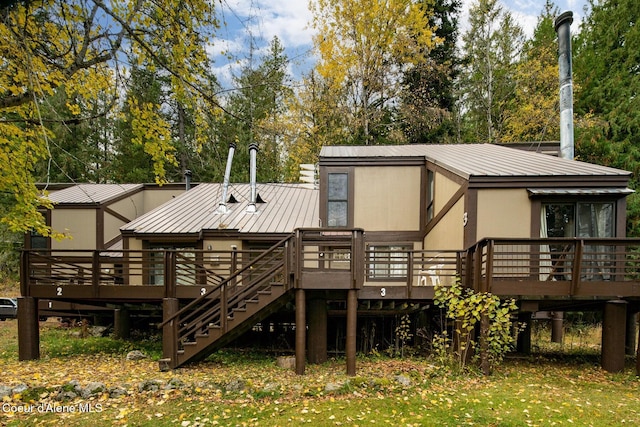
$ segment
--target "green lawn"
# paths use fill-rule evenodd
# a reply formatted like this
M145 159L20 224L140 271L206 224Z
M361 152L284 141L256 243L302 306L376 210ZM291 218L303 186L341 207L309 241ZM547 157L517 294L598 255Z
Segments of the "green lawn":
M321 366L308 366L306 375L302 376L276 366L274 356L261 353L242 353L229 350L217 353L204 362L170 372L159 372L156 361L159 343L151 341L140 347L131 342L100 338L83 339L73 335L74 330L61 330L49 321L42 334L42 361L17 362L16 321L0 323L0 355L1 385L27 385L30 390L5 397L0 415L0 425L19 426L53 425L68 426L146 425L153 426L289 426L293 425L336 426L373 425L422 426L494 425L498 426L555 425L640 425L640 383L629 359L629 367L624 373L610 374L599 369L597 352L587 348L562 352L560 348L545 347L542 355L509 358L490 378L472 373L456 374L426 358L394 359L379 357L359 357L356 377L345 376L345 360L333 360ZM103 383L107 389L92 395L61 401L55 396L73 380L84 386L93 381ZM140 348L152 356L140 361L127 361L124 355L133 348ZM150 380L157 380L158 390L140 390ZM110 392L116 387L123 393L115 398Z

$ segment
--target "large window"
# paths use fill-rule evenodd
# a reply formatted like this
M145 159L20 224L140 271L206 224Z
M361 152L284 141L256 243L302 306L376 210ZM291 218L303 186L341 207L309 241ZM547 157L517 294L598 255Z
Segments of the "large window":
M543 205L543 211L541 229L541 237L614 237L614 225L615 214L614 203L610 202L599 203L585 202L579 202L575 203L552 203Z
M327 183L328 183L327 204L327 225L330 227L347 227L348 223L348 173L329 173Z
M615 237L615 206L613 202L577 202L575 203L551 203L542 205L540 237L574 238L602 238ZM571 280L574 254L571 250L571 245L551 244L542 247L541 266L541 280ZM605 280L609 278L614 261L612 254L614 248L608 244L585 245L583 250L581 275L582 280Z
M408 251L413 248L409 245L371 245L368 251L368 278L380 280L399 279L405 280L407 276Z

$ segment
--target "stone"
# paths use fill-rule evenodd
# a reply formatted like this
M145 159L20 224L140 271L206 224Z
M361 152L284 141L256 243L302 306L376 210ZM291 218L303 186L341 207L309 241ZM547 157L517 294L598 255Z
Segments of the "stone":
M98 382L91 382L82 390L81 394L83 398L86 398L100 394L106 391L106 387L104 383Z
M158 391L162 385L164 383L160 380L153 379L151 380L146 380L138 384L138 390L139 392L150 391Z
M226 385L225 389L230 392L239 392L244 390L246 386L246 382L244 380L240 379L235 379L226 384Z
M343 384L339 383L327 383L324 390L328 393L333 392L340 390L343 386Z
M404 375L398 375L394 377L395 380L403 386L407 387L411 385L411 379L407 377Z
M127 360L134 361L141 360L146 358L149 357L142 352L138 350L134 350L134 351L129 352L126 357Z
M1 400L6 396L11 396L13 393L13 388L9 386L4 385L0 385L0 400Z
M281 356L276 359L276 365L281 368L293 370L295 370L296 366L296 360L295 356Z

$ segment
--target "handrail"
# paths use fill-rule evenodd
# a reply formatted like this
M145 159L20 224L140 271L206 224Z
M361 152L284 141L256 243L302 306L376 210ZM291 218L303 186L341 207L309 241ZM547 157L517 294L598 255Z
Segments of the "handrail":
M276 249L292 238L295 235L290 234L272 246L242 268L238 270L212 289L209 290L205 293L192 301L184 307L166 319L158 325L159 329L170 322L174 320L200 303L208 297L212 293L220 289L225 285L243 273Z

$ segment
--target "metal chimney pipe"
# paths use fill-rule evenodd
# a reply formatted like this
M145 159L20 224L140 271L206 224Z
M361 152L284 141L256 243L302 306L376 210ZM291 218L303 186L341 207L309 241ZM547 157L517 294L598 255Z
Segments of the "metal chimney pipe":
M556 18L554 25L558 36L558 50L559 72L560 96L560 157L573 160L574 156L573 104L572 62L571 54L571 34L570 27L573 20L573 13L570 11L566 11Z
M222 196L217 212L223 214L228 212L226 204L227 197L230 178L231 168L236 145L235 143L230 143L228 156L223 183Z
M192 171L188 169L184 171L185 181L185 188L187 191L191 189L191 183Z
M249 145L250 159L250 192L251 190L250 199L250 203L247 207L247 213L256 213L256 201L257 197L256 184L257 176L257 166L256 166L258 146L256 143L252 143Z

